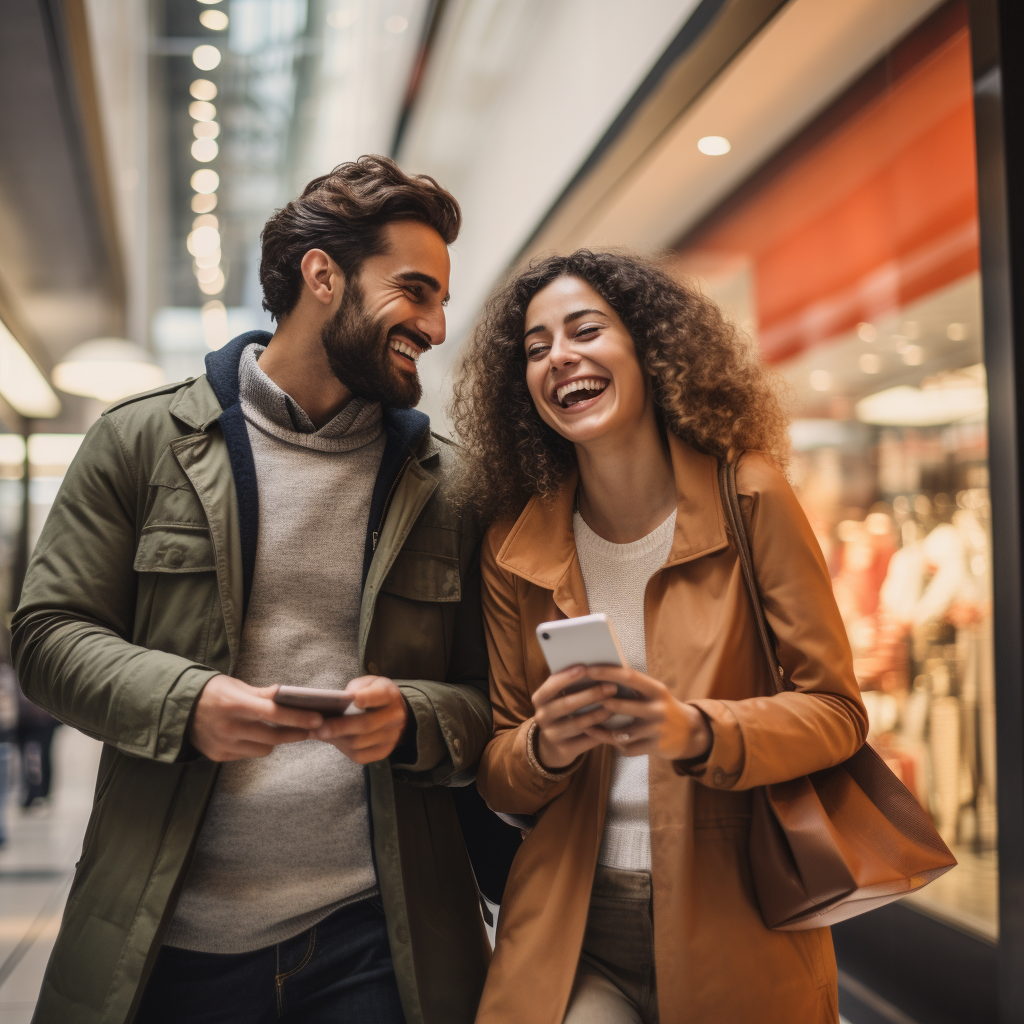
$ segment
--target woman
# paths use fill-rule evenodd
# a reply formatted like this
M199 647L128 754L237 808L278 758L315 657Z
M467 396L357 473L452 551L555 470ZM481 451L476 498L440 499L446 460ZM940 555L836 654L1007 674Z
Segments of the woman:
M787 428L771 376L711 301L678 284L639 256L584 251L539 262L509 284L487 309L457 384L453 415L472 456L471 498L492 521L481 558L496 730L479 767L478 786L493 810L538 818L517 856L501 907L496 950L477 1019L482 1024L600 1024L620 1021L669 1024L806 1024L838 1021L835 963L829 930L770 932L759 917L749 869L750 789L823 769L850 757L864 741L867 722L822 553L786 480ZM550 676L534 634L541 621L601 611L612 617L629 667L572 670ZM774 697L733 542L725 529L717 479L718 459L739 457L737 478L764 603L792 689ZM633 724L613 732L600 725L617 712L635 717ZM617 683L633 688L641 699L616 699ZM585 677L596 685L567 696L566 687Z

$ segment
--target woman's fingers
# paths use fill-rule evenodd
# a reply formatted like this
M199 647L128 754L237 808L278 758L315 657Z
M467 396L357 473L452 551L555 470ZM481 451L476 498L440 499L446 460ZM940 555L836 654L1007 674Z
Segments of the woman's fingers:
M536 717L542 724L554 722L573 715L594 704L600 705L602 700L615 692L615 687L610 684L596 684L585 689L556 698L538 708Z
M665 715L665 706L662 700L636 700L607 697L602 700L602 704L613 713L628 715L647 721L656 722L664 721Z
M589 728L595 726L611 717L611 712L602 706L598 707L588 713L575 716L569 716L559 719L547 726L541 723L541 728L551 743L561 743L586 733Z

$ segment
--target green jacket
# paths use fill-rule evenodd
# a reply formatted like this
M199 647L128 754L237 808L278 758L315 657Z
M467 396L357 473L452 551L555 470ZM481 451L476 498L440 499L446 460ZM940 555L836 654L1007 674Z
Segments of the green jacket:
M207 359L208 375L127 400L108 409L90 431L70 468L35 549L12 630L17 672L27 695L61 720L104 742L91 818L59 935L45 975L34 1019L39 1024L120 1024L131 1020L175 906L219 768L192 749L185 736L191 709L205 682L235 666L255 554L256 495L251 452L237 399L237 365L244 344L267 335L244 335ZM491 729L486 653L479 607L479 527L452 508L449 483L457 450L430 433L423 414L386 410L387 442L370 515L359 631L360 663L368 671L396 679L416 724L397 757L370 765L367 772L375 858L399 989L408 1024L469 1024L475 1013L489 957L475 883L448 787L468 785Z

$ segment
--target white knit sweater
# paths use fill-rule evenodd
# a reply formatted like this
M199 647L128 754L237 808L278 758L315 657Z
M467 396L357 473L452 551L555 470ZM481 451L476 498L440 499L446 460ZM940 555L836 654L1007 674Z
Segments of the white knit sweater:
M618 544L604 540L590 529L577 511L573 520L575 540L591 613L605 612L612 621L628 665L637 671L646 672L644 597L647 584L653 574L664 565L671 548L676 516L674 512L651 533L635 542ZM603 835L598 860L603 865L624 870L650 871L651 861L648 810L648 756L624 757L615 754Z

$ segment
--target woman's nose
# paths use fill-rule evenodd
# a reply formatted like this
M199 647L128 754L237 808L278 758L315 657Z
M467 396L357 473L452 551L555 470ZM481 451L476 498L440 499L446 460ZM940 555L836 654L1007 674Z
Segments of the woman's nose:
M550 353L550 361L552 365L552 371L561 367L579 362L580 358L579 353L574 350L568 339L559 339L555 338Z

